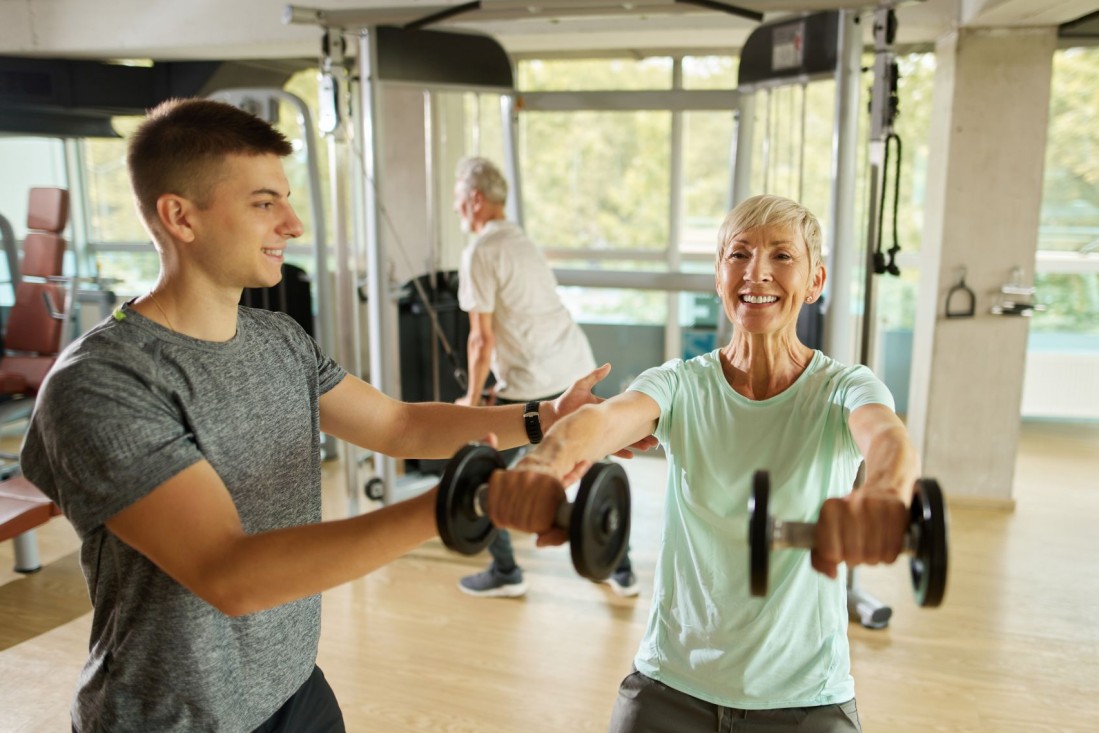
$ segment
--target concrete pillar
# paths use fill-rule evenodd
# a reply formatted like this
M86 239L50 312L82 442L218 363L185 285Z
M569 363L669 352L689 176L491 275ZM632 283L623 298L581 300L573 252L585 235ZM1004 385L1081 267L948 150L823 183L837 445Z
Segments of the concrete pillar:
M907 421L909 430L922 458L924 475L938 477L950 499L1011 507L1029 320L990 314L1001 286L1011 280L1013 268L1021 268L1023 284L1032 285L1037 244L1053 55L1056 48L1056 28L1015 28L1011 29L961 29L937 43L937 67L934 92L920 284ZM944 316L947 293L958 282L964 267L966 284L976 293L976 317L949 319Z

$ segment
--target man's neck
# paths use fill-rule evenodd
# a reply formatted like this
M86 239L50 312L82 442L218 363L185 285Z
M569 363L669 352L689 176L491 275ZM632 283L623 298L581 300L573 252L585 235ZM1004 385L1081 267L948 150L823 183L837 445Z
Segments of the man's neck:
M473 227L471 227L473 232L477 234L481 233L490 223L504 221L507 219L502 212L498 214L475 222Z
M142 315L171 330L197 339L216 342L228 341L235 336L237 327L237 308L242 290L215 287L209 283L188 282L185 277L167 278L162 276L150 293L138 298L132 306Z

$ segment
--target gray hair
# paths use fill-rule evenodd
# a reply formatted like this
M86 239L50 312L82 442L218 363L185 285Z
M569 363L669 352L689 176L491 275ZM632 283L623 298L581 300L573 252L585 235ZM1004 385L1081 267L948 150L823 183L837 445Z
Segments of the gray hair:
M746 199L731 210L725 218L718 232L717 259L720 261L726 246L737 235L748 230L766 226L791 228L799 232L807 246L810 256L810 269L811 273L822 261L822 236L820 224L815 215L802 205L792 200L775 195L763 194Z
M481 157L467 157L458 162L456 173L456 181L470 191L479 191L490 201L500 204L506 203L508 191L507 181L497 167L488 159Z

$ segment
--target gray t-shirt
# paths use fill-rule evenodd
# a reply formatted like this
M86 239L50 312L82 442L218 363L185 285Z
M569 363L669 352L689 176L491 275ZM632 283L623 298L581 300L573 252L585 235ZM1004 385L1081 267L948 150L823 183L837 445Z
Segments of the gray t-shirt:
M104 522L195 462L208 460L229 489L246 532L255 533L321 520L319 397L347 376L291 318L281 314L240 307L235 337L224 343L201 341L170 331L125 306L66 349L41 390L21 454L23 473L62 508L81 538L81 561L93 607L90 654L79 679L71 715L81 733L100 731L250 731L273 714L309 676L315 664L320 622L319 595L237 618L226 616L186 589L106 529Z

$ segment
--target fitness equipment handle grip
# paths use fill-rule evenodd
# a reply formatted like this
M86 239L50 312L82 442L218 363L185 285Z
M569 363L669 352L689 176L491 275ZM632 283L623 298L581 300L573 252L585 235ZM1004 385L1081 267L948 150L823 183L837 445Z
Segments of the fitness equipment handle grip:
M816 524L811 522L784 521L773 519L772 549L792 548L807 549L811 550L815 548L815 532ZM910 527L903 536L902 553L914 555L918 546L918 538L913 536L914 528Z
M572 511L572 504L566 500L559 503L557 508L553 524L554 527L568 531L570 526ZM488 511L487 496L488 484L484 483L479 485L475 491L473 506L475 514L479 517L488 517Z

